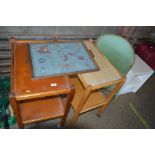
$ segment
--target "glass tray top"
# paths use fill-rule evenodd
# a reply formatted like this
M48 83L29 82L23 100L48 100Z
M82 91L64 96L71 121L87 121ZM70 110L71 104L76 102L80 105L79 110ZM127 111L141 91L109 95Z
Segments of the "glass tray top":
M63 43L46 43L48 44L41 43L29 44L30 51L32 63L33 73L33 77L38 78L36 77L49 76L53 76L65 74L73 74L82 72L86 72L93 71L98 69L95 63L91 57L89 53L85 47L82 42L76 42L70 43L67 42Z

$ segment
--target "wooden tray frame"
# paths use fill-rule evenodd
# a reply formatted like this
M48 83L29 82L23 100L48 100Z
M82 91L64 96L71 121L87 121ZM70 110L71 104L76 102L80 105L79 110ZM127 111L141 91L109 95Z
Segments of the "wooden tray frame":
M94 57L92 52L87 47L84 43L84 41L64 41L60 40L62 41L54 41L44 42L40 42L36 43L38 42L32 43L34 42L28 43L27 42L28 47L28 51L29 55L28 53L30 59L30 63L32 76L33 79L48 78L46 77L60 76L71 75L75 75L83 73L92 72L100 70L99 66L98 65L95 61L93 57ZM59 74L48 75L36 77L34 75L32 60L30 49L30 45L35 44L51 44L54 43L82 43L82 44L85 49L85 50L88 54L88 55L96 67L96 69L87 70L79 71L72 72Z

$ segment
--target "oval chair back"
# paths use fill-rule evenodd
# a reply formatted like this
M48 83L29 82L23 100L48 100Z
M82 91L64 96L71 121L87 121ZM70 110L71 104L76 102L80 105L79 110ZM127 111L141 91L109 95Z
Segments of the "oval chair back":
M134 62L135 58L135 52L133 48L129 42L125 39L124 38L117 35L109 34L105 35L103 35L98 38L96 42L96 45L97 47L103 54L118 70L121 74L125 76L130 69Z

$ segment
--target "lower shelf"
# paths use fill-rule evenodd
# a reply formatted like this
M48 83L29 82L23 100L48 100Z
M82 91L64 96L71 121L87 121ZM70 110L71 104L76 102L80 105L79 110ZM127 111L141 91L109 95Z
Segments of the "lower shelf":
M86 102L81 112L79 113L83 113L90 110L94 109L103 105L105 100L105 96L99 91L95 91L97 92L92 92ZM74 110L76 110L79 104L84 92L84 89L82 85L77 77L72 77L71 79L71 83L75 86L76 90L76 92L72 102L72 107L73 105Z
M34 100L35 99L31 100L22 102L20 105L22 120L24 124L28 124L30 123L37 122L54 118L62 117L64 114L64 105L62 101L61 97L58 96L56 97L45 98Z

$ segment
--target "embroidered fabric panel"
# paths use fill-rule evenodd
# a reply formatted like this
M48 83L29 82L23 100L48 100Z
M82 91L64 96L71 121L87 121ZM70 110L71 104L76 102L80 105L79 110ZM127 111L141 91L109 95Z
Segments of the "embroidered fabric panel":
M90 71L95 70L97 69L96 65L88 53L87 49L84 46L82 42L77 42L73 43L59 43L39 44L29 44L32 62L33 72L33 76L35 77L50 76L54 75L67 74L79 72Z

